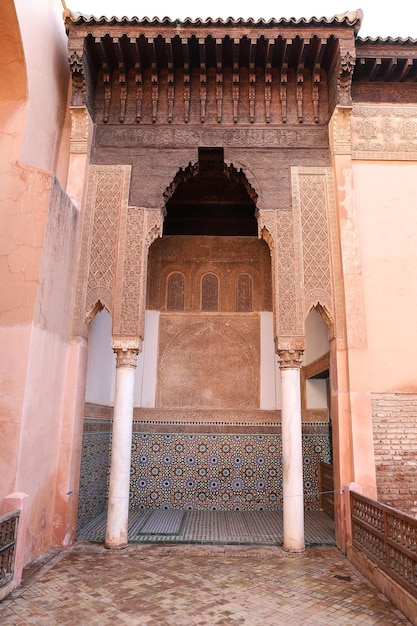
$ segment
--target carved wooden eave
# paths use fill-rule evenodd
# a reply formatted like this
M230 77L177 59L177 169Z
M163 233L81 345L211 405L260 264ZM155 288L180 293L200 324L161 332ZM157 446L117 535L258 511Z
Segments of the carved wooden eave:
M349 103L351 78L355 61L355 38L362 19L362 12L358 11L329 18L262 20L222 19L172 21L168 19L100 18L66 12L66 26L69 38L69 59L73 82L72 105L86 104L95 123L129 124L186 123L245 124L326 123L335 103Z
M353 81L359 83L371 82L380 83L417 83L417 39L369 38L364 39L358 38L356 42L356 53L357 59L353 77Z

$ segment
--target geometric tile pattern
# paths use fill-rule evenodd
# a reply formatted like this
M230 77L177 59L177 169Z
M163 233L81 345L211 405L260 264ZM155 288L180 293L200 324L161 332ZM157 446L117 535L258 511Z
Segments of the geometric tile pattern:
M234 545L283 545L283 511L230 511L161 509L141 509L129 512L128 535L129 542L138 543L186 543ZM324 511L306 511L305 516L305 542L307 546L318 545L335 545L334 521ZM106 511L78 532L78 539L96 542L103 542L106 534Z
M110 458L111 436L109 432L105 433L83 433L80 478L78 509L78 520L77 527L81 528L106 509L107 505L108 481L108 476L110 464Z
M132 443L130 508L169 508L210 510L276 510L282 508L282 441L280 435L224 434L177 434L134 433ZM328 462L330 453L329 437L325 435L303 435L303 469L305 504L306 510L319 510L318 468L320 461Z
M140 433L134 432L132 438L130 509L152 509L213 510L282 510L282 435L260 434L170 434ZM83 438L77 527L81 529L107 509L111 440L110 432L85 432ZM302 435L303 459L304 502L305 510L319 510L318 466L321 461L328 462L330 454L329 436L321 434Z
M177 546L131 545L125 550L106 550L102 545L77 543L74 547L55 556L28 577L24 575L23 584L0 604L0 623L5 626L24 626L28 624L40 626L195 626L327 626L370 626L379 624L387 626L410 626L410 622L376 589L359 574L336 547L310 548L302 555L287 555L278 547L216 546L181 545Z

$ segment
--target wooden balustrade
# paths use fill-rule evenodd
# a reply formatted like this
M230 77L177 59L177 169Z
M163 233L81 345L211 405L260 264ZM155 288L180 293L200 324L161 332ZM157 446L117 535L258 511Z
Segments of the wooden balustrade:
M14 575L15 553L17 536L18 524L20 513L21 512L17 509L0 516L0 587L2 587L12 580Z
M319 496L320 508L328 514L334 520L334 489L333 466L328 463L321 462L319 465Z
M416 598L417 596L417 519L388 506L351 491L350 496L352 531L352 544L355 548L363 553L382 570Z

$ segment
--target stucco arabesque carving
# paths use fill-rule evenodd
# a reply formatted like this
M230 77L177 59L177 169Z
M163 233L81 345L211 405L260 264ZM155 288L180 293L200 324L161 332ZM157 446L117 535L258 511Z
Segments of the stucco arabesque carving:
M352 150L351 137L351 118L352 108L349 106L337 106L334 111L330 123L330 135L333 154L338 155L351 155Z
M394 158L398 160L417 160L417 107L357 106L352 110L352 154L354 158L367 159L389 160Z
M90 121L87 109L83 106L70 106L71 122L70 149L70 153L87 154L89 135L89 123Z

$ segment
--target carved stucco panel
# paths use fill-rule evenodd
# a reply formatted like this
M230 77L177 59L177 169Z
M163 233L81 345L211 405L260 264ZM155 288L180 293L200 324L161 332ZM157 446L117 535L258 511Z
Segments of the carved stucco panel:
M257 213L258 217L258 235L266 240L271 252L271 257L273 288L274 334L276 341L281 336L298 336L303 334L303 299L301 253L301 228L298 220L294 218L293 210L265 210L259 209Z
M91 165L89 172L83 227L83 237L77 293L74 323L74 334L86 334L85 324L89 322L99 302L113 315L115 280L116 282L116 268L120 228L123 228L123 207L127 207L130 177L130 166L97 166Z
M70 107L71 121L70 152L77 154L86 154L88 150L88 144L91 133L90 131L91 121L89 114L86 107L82 106L83 107Z
M355 106L352 112L351 130L352 134L352 157L359 159L386 160L417 160L417 107L409 106L363 106Z
M328 205L326 179L323 168L318 168L301 171L297 168L293 168L292 179L294 198L294 209L300 217L300 223L302 234L302 247L304 290L304 296L307 307L310 308L312 303L316 304L318 302L330 309L332 300L331 275L329 245L328 213L327 206Z
M293 167L292 172L293 205L295 214L299 216L300 230L302 241L301 251L304 292L303 296L305 317L312 307L319 304L324 308L332 323L341 322L342 316L341 273L338 235L334 203L332 168L299 168Z
M284 210L276 211L277 227L277 275L279 287L278 318L278 336L293 336L301 334L300 329L303 325L297 301L299 293L297 286L297 268L298 262L296 255L294 233L294 219L292 211Z
M143 340L144 334L144 314L146 306L146 286L147 264L149 247L156 238L162 236L162 210L133 207L128 207L126 211L125 228L121 229L119 247L118 271L117 291L117 301L113 324L113 335L119 337L137 337Z

